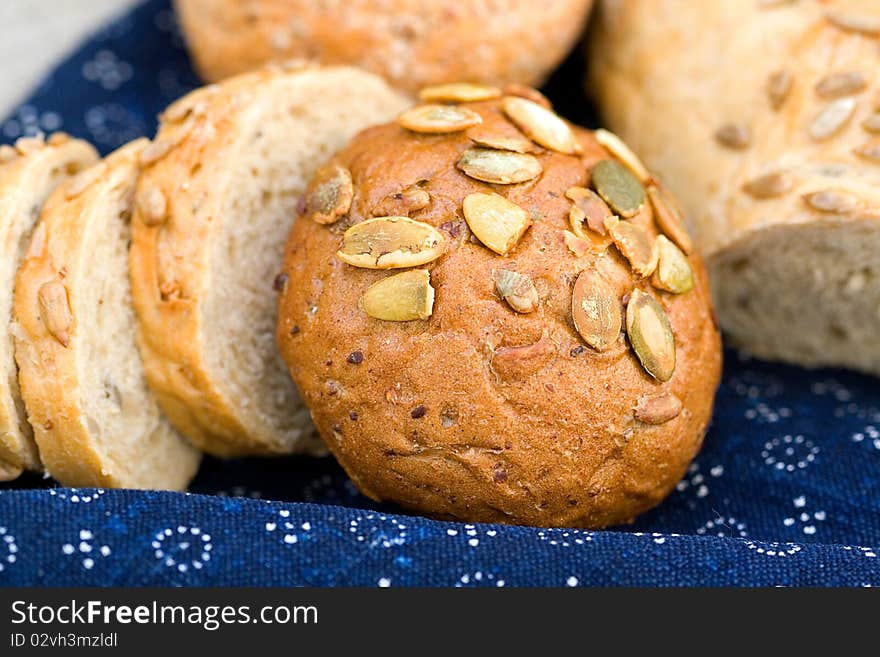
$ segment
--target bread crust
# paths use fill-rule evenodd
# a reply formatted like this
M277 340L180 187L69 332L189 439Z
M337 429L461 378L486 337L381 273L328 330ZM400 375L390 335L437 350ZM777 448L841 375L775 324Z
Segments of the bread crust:
M46 142L41 138L23 138L17 142L16 147L4 146L0 166L0 236L3 285L4 321L10 327L12 316L12 296L16 270L43 203L56 186L94 162L98 156L92 146L81 140L72 139L58 132ZM0 468L0 480L15 478L23 469L38 470L43 469L21 397L14 358L14 346L11 331L7 329L0 340L0 358L4 372L0 379L0 461L6 465Z
M853 282L832 280L816 267L812 284L793 272L791 279L766 280L756 273L751 284L746 278L754 258L813 257L809 250L798 251L806 236L824 232L830 260L846 261L846 253L872 233L875 246L880 240L880 164L856 151L878 139L864 124L880 110L880 34L841 27L840 16L862 16L865 26L880 24L876 1L771 3L737 1L689 2L682 0L606 0L599 4L588 56L591 67L589 88L598 99L606 121L665 179L685 209L695 241L708 264L721 322L733 342L762 357L785 360L809 366L837 364L880 373L880 355L875 337L854 339L845 325L877 320L868 313L857 315L859 296L853 296L848 311L847 289L862 282L861 265L877 273L876 251L866 262L852 262ZM799 297L810 297L793 319L762 310L749 311L747 302L768 286L775 286L778 298L794 305ZM812 194L827 191L846 195L855 204L840 211L822 211L809 200ZM826 114L825 130L819 117L836 102L844 115L839 126ZM784 325L793 320L810 339L789 339ZM852 101L852 115L845 114Z
M100 205L108 194L132 195L139 168L138 157L149 142L143 138L122 148L84 173L84 183L73 180L61 186L47 202L17 278L15 297L16 351L22 392L43 463L50 474L63 485L184 489L194 475L201 456L162 420L155 436L145 437L153 443L137 456L145 461L154 459L154 449L167 450L166 461L172 466L145 472L136 465L115 463L100 445L101 417L90 419L85 408L86 369L97 365L83 362L86 341L102 340L102 336L80 335L78 311L87 312L85 297L96 282L90 275L91 241L90 218L101 220L95 213L116 212L115 208ZM42 300L47 285L61 286L56 302L62 307L47 311ZM50 324L52 313L67 313L63 334Z
M314 2L310 0L261 0L245 3L234 0L176 0L176 4L196 66L205 79L213 81L281 59L293 57L311 58L326 64L352 64L386 77L397 87L412 91L424 85L461 80L499 84L514 82L539 85L565 56L583 29L593 0L559 0L541 4L528 0L469 0L453 3L442 0L349 0L345 2Z
M274 103L274 83L308 83L326 78L329 84L362 86L364 93L396 97L384 83L372 76L347 68L322 68L298 65L282 68L276 67L244 75L196 91L173 104L165 113L152 149L161 156L149 162L140 180L139 195L157 189L167 201L167 214L158 226L147 217L140 203L134 212L131 263L134 299L140 325L139 338L149 382L173 424L202 450L223 457L253 454L267 455L314 449L307 437L313 432L308 422L301 427L303 440L293 442L268 427L244 420L244 407L253 400L235 398L221 376L211 371L206 342L211 328L205 321L205 305L212 283L210 246L217 237L221 222L215 220L230 194L234 194L238 181L232 179L232 163L248 146L243 137L252 127L260 108ZM323 102L318 98L304 102Z
M349 216L331 227L298 219L288 240L284 270L290 281L281 298L277 339L325 442L364 494L434 516L472 521L599 527L622 523L658 503L673 488L702 442L720 373L720 340L713 323L705 271L697 255L688 259L697 277L695 290L681 295L666 294L637 278L614 247L578 257L565 245L571 202L564 196L569 187L587 185L593 164L610 156L589 132L576 130L581 156L535 149L544 173L532 181L511 185L481 183L455 168L461 154L472 144L464 132L441 135L415 134L394 123L365 130L332 161L351 171L355 195ZM388 199L414 185L429 194L431 203L408 216L439 228L448 241L444 255L425 266L435 291L433 314L425 321L391 322L372 319L359 306L366 288L394 273L350 266L335 256L343 230L372 216ZM660 383L645 372L621 332L605 352L588 348L572 323L572 289L583 270L598 271L620 300L637 289L650 290L666 310L678 345L677 366L670 382ZM496 192L528 210L534 222L509 257L498 256L473 239L461 211L463 198L476 192ZM496 295L492 272L503 267L531 276L540 300L537 310L520 315ZM684 409L668 422L652 425L634 420L634 410L642 397L670 392L680 399ZM466 105L482 116L484 132L504 121L497 100ZM658 234L647 205L633 221Z

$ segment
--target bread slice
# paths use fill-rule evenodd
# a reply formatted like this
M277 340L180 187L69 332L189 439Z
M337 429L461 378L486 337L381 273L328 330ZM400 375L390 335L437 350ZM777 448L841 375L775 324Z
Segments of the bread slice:
M131 254L133 288L148 379L170 420L201 449L220 456L301 452L317 444L309 417L279 355L274 336L283 247L305 187L317 166L366 125L390 119L408 103L376 76L350 68L292 64L245 75L199 90L175 103L164 113L157 137L143 155L146 166L139 185Z
M19 139L15 146L0 146L0 327L9 327L12 314L15 275L44 201L57 186L93 163L99 155L87 142L73 139L62 133L55 133L47 142L41 137ZM8 328L1 328L0 333L0 480L14 479L24 469L37 470L41 467L37 449L20 394L15 361L13 339Z
M143 138L124 147L58 189L47 202L16 280L14 311L16 352L21 390L45 469L63 485L177 489L186 487L199 463L199 453L169 425L148 388L135 339L135 317L131 299L128 265L131 212L141 153L149 142Z

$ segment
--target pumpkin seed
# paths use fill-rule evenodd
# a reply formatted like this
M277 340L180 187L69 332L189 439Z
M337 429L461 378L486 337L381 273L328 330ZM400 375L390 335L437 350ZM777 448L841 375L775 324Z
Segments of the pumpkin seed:
M572 254L579 258L582 257L591 251L592 243L588 240L581 237L565 229L564 234L564 241L567 247Z
M548 109L552 109L552 104L549 99L540 92L532 87L516 83L510 83L504 87L503 92L504 96L514 96L524 98L536 103Z
M551 110L530 100L516 96L507 96L502 101L502 109L511 121L530 138L543 147L565 154L572 154L580 152L581 147L574 133L567 123Z
M520 153L526 153L538 150L537 146L510 123L505 121L495 123L491 125L483 125L472 128L468 131L467 136L478 145L483 147L505 151L512 151Z
M572 317L575 328L589 346L599 351L607 350L617 341L620 333L622 320L621 303L613 289L595 270L582 270L575 283L572 298Z
M429 104L416 107L406 111L398 117L398 123L405 128L414 132L430 134L441 134L461 131L481 123L482 117L471 110L461 107L446 105Z
M501 93L500 89L486 85L459 82L435 85L424 88L419 92L419 97L422 101L432 103L460 103L484 101L500 97Z
M146 185L138 192L137 205L140 212L141 219L145 225L152 227L158 226L162 224L166 221L168 212L168 206L167 199L162 189L154 185Z
M461 155L456 165L463 172L470 177L480 181L498 184L512 184L524 182L534 179L542 173L543 168L540 162L533 156L528 154L484 148L470 148Z
M480 242L493 251L503 256L508 254L518 243L523 235L532 223L529 213L519 206L496 194L472 193L464 199L462 207L464 216L473 234Z
M812 121L808 129L810 137L816 141L828 139L842 129L850 119L855 111L856 101L854 97L844 97L829 102Z
M641 182L646 183L651 180L652 176L642 161L629 147L622 139L615 134L605 129L597 129L594 133L596 140L615 157L623 163Z
M434 290L430 283L430 276L428 270L411 270L387 277L370 286L361 298L361 308L371 317L385 321L402 321L425 320L432 315L434 300Z
M429 224L400 216L390 216L370 219L354 225L344 233L342 246L337 253L338 257L348 264L361 268L376 269L405 268L425 264L434 260L443 253L445 242L443 234Z
M382 199L372 212L373 216L407 216L412 213L423 209L429 205L431 200L430 194L416 185L414 185L397 193L390 194Z
M857 33L869 36L880 36L880 14L864 12L848 9L827 9L825 13L826 18L837 27L843 30Z
M634 411L634 415L635 419L646 424L656 425L663 424L675 418L681 413L683 405L680 399L671 393L667 392L652 396L644 396L639 399Z
M635 274L644 277L650 276L656 268L658 259L657 247L655 245L655 241L647 231L641 227L628 221L619 221L610 227L609 231L615 245L620 252L628 261Z
M828 74L818 81L815 86L815 91L818 96L824 98L835 98L852 95L862 91L867 87L868 81L864 73L857 71L850 71L848 72L840 72Z
M332 224L350 211L354 190L350 172L344 167L336 163L330 163L319 168L308 186L305 196L305 216L320 224Z
M677 294L685 293L691 290L695 283L692 269L687 258L675 244L661 234L656 241L658 253L658 263L654 279L655 287Z
M549 363L557 353L557 346L545 333L538 342L526 345L508 346L502 346L495 349L492 356L492 369L502 381L512 381L521 380L533 375Z
M42 135L30 137L21 137L16 140L15 145L16 150L22 155L26 155L37 152L45 147L46 143Z
M793 183L790 177L786 174L782 172L772 172L755 178L749 181L743 186L743 190L755 199L764 200L780 196L791 190Z
M803 197L804 201L812 208L823 213L832 213L841 214L851 212L857 209L861 204L859 198L853 194L842 190L822 190L806 194Z
M855 149L855 153L860 156L873 162L880 163L880 139L875 139Z
M657 300L649 294L635 288L631 294L626 313L626 329L631 344L644 369L656 379L662 382L668 381L673 375L676 362L675 341L667 315Z
M531 313L538 307L539 299L538 293L530 277L508 269L499 269L492 272L497 293L506 301L513 310L520 313Z
M654 211L654 220L661 231L680 247L685 254L690 254L693 249L693 245L685 227L682 213L676 202L671 197L664 188L658 185L651 185L646 189Z
M747 148L751 142L751 134L747 127L740 124L729 123L720 127L715 133L715 138L721 145L732 149L741 150Z
M794 78L792 74L789 70L782 70L772 73L768 78L766 88L767 93L771 106L775 110L780 109L789 96L793 86Z
M615 160L602 160L593 167L592 174L592 185L612 210L621 216L628 218L636 215L645 203L645 189L637 178L623 165Z
M584 224L591 230L603 235L607 233L604 221L613 214L607 204L594 191L581 187L571 187L565 192L565 196L573 202L569 215L569 218L573 232L579 237L588 238L584 228Z

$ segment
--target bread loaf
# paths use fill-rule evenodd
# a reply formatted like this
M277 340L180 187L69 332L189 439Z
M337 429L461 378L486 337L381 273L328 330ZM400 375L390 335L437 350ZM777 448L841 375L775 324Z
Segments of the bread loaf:
M17 357L22 394L46 471L65 486L77 486L176 489L185 488L199 464L199 453L171 428L149 391L135 341L135 321L128 270L128 247L131 240L130 220L135 187L140 168L138 159L149 142L143 138L119 150L55 191L46 204L17 277L14 312Z
M363 126L392 117L405 102L377 77L349 68L305 67L276 68L244 75L186 96L165 111L156 140L140 154L145 168L138 187L131 254L133 288L148 379L172 423L199 447L215 455L276 454L308 450L312 425L281 360L274 339L277 290L287 285L280 273L283 244L305 186L317 166Z
M565 56L581 32L592 0L555 0L546 4L525 0L357 0L316 2L309 0L176 0L176 5L196 67L207 80L215 80L256 67L269 61L293 57L314 59L326 64L354 64L385 77L397 87L413 91L423 85L462 79L475 82L540 84Z
M603 1L590 50L591 78L605 118L670 186L685 208L698 248L707 259L720 321L733 342L759 356L811 366L841 365L880 375L880 344L876 329L880 313L880 5L874 0L776 2L656 0Z
M720 372L719 336L713 324L707 282L699 257L681 253L690 247L666 200L628 149L611 135L574 128L540 104L495 90L466 85L423 94L445 104L419 106L390 123L363 131L319 172L287 243L277 336L280 347L325 442L364 494L431 515L473 521L600 527L625 522L659 502L674 487L702 442ZM332 179L345 191L326 204L319 192Z
M15 478L23 469L38 470L41 466L31 427L27 420L19 388L14 353L13 337L9 328L12 315L14 281L17 269L27 247L27 243L45 200L57 186L86 168L98 158L95 150L84 141L71 139L61 132L49 137L47 144L42 137L19 139L15 146L0 145L0 325L7 328L0 330L0 470L0 480Z

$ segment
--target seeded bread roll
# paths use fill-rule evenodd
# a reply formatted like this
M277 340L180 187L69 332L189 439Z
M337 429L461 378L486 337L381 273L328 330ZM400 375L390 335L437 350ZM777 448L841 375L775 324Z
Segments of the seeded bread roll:
M135 318L131 300L128 267L131 210L139 166L138 157L149 142L144 139L131 143L60 187L47 202L16 280L14 313L16 353L22 394L46 471L66 486L184 489L197 470L200 454L171 428L148 389L135 340Z
M610 1L603 2L591 48L592 79L606 119L669 184L686 209L698 248L707 260L721 324L734 342L757 356L810 366L841 365L880 375L880 342L877 337L880 300L880 5L875 0L840 2L787 2L651 0Z
M320 160L329 156L365 125L392 117L405 102L379 78L354 69L306 67L288 70L275 69L249 74L192 93L165 111L156 141L140 154L145 168L140 181L134 219L131 258L134 299L140 322L140 339L149 381L166 413L178 429L205 451L221 456L288 453L308 450L320 445L275 345L276 295L284 241L296 213L297 202Z
M62 133L51 135L47 143L41 138L20 138L15 146L0 145L0 324L8 328L0 331L0 367L3 371L0 381L0 481L14 479L23 469L40 470L41 466L31 427L27 419L19 388L12 335L8 327L12 318L13 290L16 271L25 253L30 235L45 200L58 185L87 167L97 159L96 151L84 141L71 139Z
M657 503L674 487L702 442L720 372L719 336L713 323L705 272L697 255L684 256L690 245L665 192L655 187L636 157L609 132L590 133L567 124L546 107L538 93L500 98L500 90L463 85L424 93L446 104L421 106L402 114L396 122L365 130L316 175L287 245L277 338L283 354L327 445L365 495L435 516L475 521L598 527L626 522Z
M265 62L293 57L311 58L326 64L353 64L386 77L394 86L413 91L424 85L463 79L498 84L513 82L539 84L561 62L581 32L593 0L558 0L548 3L536 3L531 0L397 0L356 0L321 2L309 0L175 0L194 62L204 78L213 81L257 67Z

